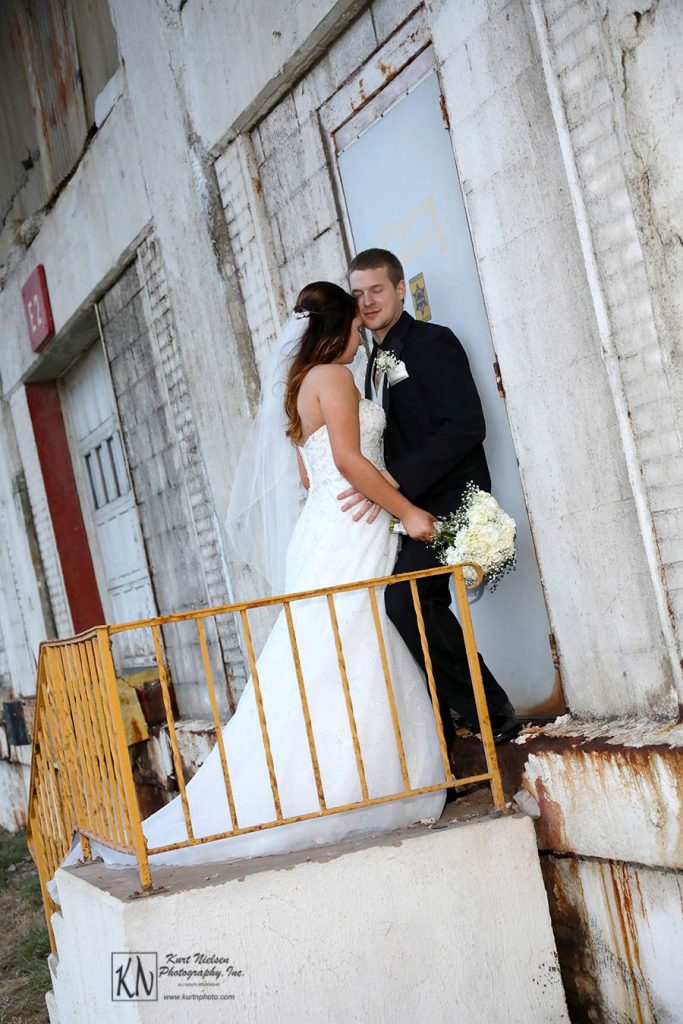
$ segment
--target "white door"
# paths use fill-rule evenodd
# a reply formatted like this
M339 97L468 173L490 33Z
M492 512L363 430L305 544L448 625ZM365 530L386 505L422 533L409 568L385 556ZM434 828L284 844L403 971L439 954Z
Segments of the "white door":
M99 340L60 381L61 395L81 505L90 542L102 603L108 623L112 624L154 616L156 611L134 493L131 486L119 428L118 417L107 363ZM153 647L149 630L119 634L116 645L122 669L151 663Z
M485 446L496 498L517 522L518 568L503 579L494 595L486 593L471 608L480 651L518 709L527 712L554 709L561 700L549 641L550 627L504 402L498 391L493 365L495 359L451 141L442 116L440 86L434 70L398 98L396 84L392 89L394 105L382 110L381 93L375 111L365 108L335 135L339 169L355 251L375 246L391 249L402 261L409 286L406 307L411 313L450 327L464 344L483 404L487 427Z

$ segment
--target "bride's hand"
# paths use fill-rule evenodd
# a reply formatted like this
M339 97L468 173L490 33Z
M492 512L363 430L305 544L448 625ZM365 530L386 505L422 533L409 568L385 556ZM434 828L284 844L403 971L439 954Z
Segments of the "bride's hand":
M402 516L402 521L403 525L411 539L423 541L427 541L432 540L435 536L434 524L437 518L425 510L413 506L410 511Z

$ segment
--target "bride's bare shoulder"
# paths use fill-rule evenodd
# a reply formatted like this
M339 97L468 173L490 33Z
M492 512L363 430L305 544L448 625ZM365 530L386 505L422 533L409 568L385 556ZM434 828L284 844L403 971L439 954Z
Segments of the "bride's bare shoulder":
M333 389L346 390L355 389L355 384L352 372L346 365L336 363L318 364L310 369L302 382L302 389L306 385L311 389L316 391Z

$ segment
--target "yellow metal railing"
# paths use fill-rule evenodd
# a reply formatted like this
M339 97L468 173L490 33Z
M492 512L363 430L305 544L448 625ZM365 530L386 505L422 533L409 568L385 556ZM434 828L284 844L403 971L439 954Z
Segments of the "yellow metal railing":
M153 890L148 856L157 853L444 789L489 781L495 809L504 810L504 797L479 664L462 565L439 568L115 625L97 627L72 638L40 644L28 816L28 843L39 874L52 948L56 948L49 918L56 908L46 886L67 851L76 831L80 836L84 859L91 860L91 839L135 857L143 894ZM186 840L149 849L143 830L116 678L111 642L117 633L143 628L151 630L173 759L187 831ZM224 615L240 617L254 690L275 810L275 819L241 828L236 813L204 620ZM194 836L173 710L169 668L160 629L184 622L194 622L209 696L232 828L204 838ZM275 605L284 609L319 805L316 810L294 817L283 816L248 613ZM312 598L326 598L362 797L359 801L330 807L325 799L291 605ZM451 572L466 649L487 769L486 773L455 779L449 762L418 589L419 579ZM376 634L403 783L402 791L377 797L369 796L335 601L336 595L367 589ZM407 582L411 590L444 769L444 782L426 787L411 787L378 604L377 588Z

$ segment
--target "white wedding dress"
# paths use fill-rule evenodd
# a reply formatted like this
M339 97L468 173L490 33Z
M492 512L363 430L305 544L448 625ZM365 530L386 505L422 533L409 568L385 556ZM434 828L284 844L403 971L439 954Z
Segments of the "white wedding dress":
M388 531L389 514L382 510L374 523L353 522L352 514L343 512L336 495L348 485L335 466L326 427L320 427L300 449L310 482L309 493L287 549L286 583L288 593L389 575L395 562L398 537ZM295 602L291 605L325 799L328 809L361 800L362 795L327 601L325 597ZM373 617L367 590L336 595L335 604L369 795L374 798L405 791ZM445 790L424 794L151 855L150 864L180 865L238 860L326 845L345 838L382 832L440 816L445 802ZM257 665L283 817L300 816L320 809L286 620L281 612L264 646ZM424 677L385 612L382 591L377 595L411 786L417 788L443 783L444 773L432 708ZM253 684L250 679L233 716L222 731L239 826L261 825L276 818ZM232 827L217 744L186 787L195 838L227 831ZM142 822L150 849L188 838L179 795ZM370 400L360 399L361 452L377 467L383 468L384 410ZM135 858L91 840L92 855L113 866L135 866ZM83 854L77 838L60 865L74 864ZM54 878L47 885L56 902L59 896Z

